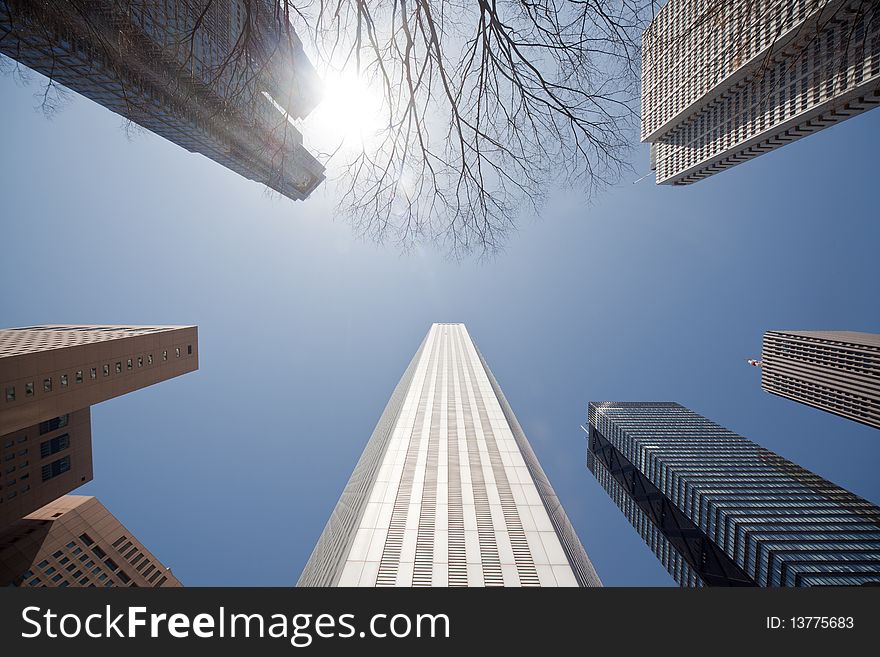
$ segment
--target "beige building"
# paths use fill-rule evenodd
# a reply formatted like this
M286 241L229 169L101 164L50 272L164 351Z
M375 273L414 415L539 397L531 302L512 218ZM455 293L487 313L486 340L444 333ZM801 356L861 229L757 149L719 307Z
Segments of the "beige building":
M23 517L90 480L92 476L90 406L112 398L198 369L197 326L33 326L0 330L0 446L0 528Z
M67 495L46 505L0 531L0 586L55 587L181 587L178 579L148 550L94 497Z

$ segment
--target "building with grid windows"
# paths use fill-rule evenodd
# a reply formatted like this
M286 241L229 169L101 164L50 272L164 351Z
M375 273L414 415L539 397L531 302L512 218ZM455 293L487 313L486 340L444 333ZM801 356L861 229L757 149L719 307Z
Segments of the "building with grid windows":
M669 402L590 402L587 465L680 586L761 586L880 585L880 508L678 404Z
M597 586L601 584L579 540L499 386L463 324L434 324L396 387L299 580L299 586Z
M305 117L319 101L317 75L296 34L272 0L99 0L83 3L6 0L0 4L0 52L184 148L203 155L249 179L255 180L292 199L305 199L324 179L324 168L305 148L293 120Z
M762 388L769 392L880 429L880 334L846 331L769 331L764 334L761 363L762 367Z
M646 29L642 42L642 107L641 140L651 144L651 162L658 184L690 184L880 104L880 5L872 0L760 0L751 3L732 0L669 0Z
M180 587L178 579L151 553L94 497L67 495L41 508L0 531L0 586L49 587Z
M198 369L198 345L197 326L33 326L0 330L0 446L0 528L22 518L92 479L92 459L90 406L112 398Z

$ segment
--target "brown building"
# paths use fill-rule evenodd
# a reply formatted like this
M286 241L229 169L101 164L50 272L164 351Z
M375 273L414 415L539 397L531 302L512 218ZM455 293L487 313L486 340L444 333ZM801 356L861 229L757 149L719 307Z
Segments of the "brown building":
M767 331L764 336L762 352L762 388L766 391L880 429L880 334L846 331Z
M90 406L125 393L198 369L197 327L55 326L37 326L0 330L0 433L0 529L92 479Z
M50 503L0 531L0 586L61 587L180 587L180 581L150 552L94 497L67 495Z

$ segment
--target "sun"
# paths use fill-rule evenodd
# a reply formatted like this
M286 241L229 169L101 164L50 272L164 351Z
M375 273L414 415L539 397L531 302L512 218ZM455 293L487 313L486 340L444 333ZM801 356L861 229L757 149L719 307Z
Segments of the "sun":
M306 135L324 148L333 149L364 148L379 133L382 127L383 104L381 94L377 88L355 72L348 71L340 73L329 73L323 77L321 101L304 121Z

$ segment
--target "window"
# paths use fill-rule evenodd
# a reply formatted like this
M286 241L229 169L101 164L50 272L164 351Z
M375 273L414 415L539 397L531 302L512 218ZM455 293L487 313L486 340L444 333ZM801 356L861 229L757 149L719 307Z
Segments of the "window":
M110 368L109 364L104 364L103 367L103 376L109 376L110 372Z
M53 378L49 377L44 379L43 384L43 388L44 392L51 392L52 390L52 379Z
M56 430L63 427L67 426L69 419L69 414L64 414L66 415L59 416L47 421L40 423L39 430L40 435Z
M34 382L30 382L25 384L25 388L26 396L30 397L34 395Z
M97 378L97 368L92 367L94 368L90 368L90 379L94 380L95 379Z
M83 382L83 372L84 371L80 370L76 372L75 379L76 383L79 384Z
M88 534L84 533L83 534L79 536L80 540L87 546L91 546L94 542L92 538L88 535Z
M175 354L177 358L179 358L181 353L180 350L180 348L179 347L175 349Z
M133 361L130 357L128 360L127 358L127 370L132 370L133 368Z
M167 350L164 350L163 353L163 361L167 361Z
M191 355L192 353L192 345L188 345L187 350L188 355Z
M117 361L116 364L116 372L117 374L122 372L122 365L121 361Z
M15 401L15 387L13 386L7 386L6 389L6 402Z
M68 375L63 373L60 377L60 383L62 387L67 387L68 385Z
M69 434L62 434L62 435L43 442L41 444L41 458L46 458L46 457L68 448L70 444Z
M11 439L4 443L4 448L8 448L13 446L14 445L14 441Z
M95 545L92 549L92 550L98 557L103 559L106 555L106 554L99 546Z
M70 456L66 456L42 467L42 480L46 481L52 478L70 470Z
M148 365L152 365L153 361L153 357L151 353L150 355L149 353L147 361Z
M139 356L137 360L138 366L139 368L143 366L143 357L141 356Z

